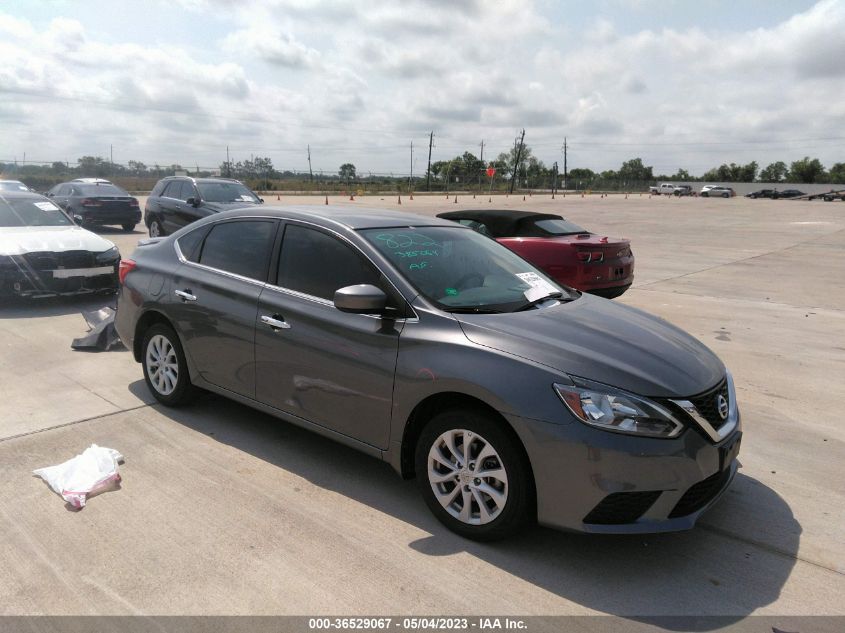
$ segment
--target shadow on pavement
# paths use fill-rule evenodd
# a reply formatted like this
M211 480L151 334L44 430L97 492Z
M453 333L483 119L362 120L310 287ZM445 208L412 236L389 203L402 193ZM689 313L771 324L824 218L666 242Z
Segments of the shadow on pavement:
M159 408L162 413L178 423L292 473L429 532L430 536L410 543L410 547L426 556L441 557L464 551L512 575L585 608L648 623L658 616L726 616L734 622L776 601L795 564L801 530L788 505L777 493L753 478L739 474L728 492L693 531L660 535L608 536L567 533L536 527L511 540L489 544L471 542L449 532L428 512L412 481L402 481L387 464L308 431L212 394L204 394L193 405L178 409ZM708 630L726 625L725 619L681 619L675 621L684 630ZM147 389L140 380L129 387L134 394ZM672 628L671 620L660 620L659 626Z
M84 295L47 297L38 299L10 297L0 297L0 320L4 319L39 318L59 316L96 310L106 306L115 306L117 298L114 293L97 293ZM80 316L81 332L85 332L85 323Z

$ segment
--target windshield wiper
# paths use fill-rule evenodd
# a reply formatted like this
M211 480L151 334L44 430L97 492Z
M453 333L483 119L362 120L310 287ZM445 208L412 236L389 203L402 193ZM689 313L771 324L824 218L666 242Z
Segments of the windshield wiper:
M503 311L494 309L479 307L468 307L457 307L449 309L444 310L450 313L461 314L499 314Z
M526 303L517 308L514 312L523 311L528 309L538 304L546 301L550 299L559 299L563 297L563 292L556 291L546 295L533 300ZM569 298L565 300L573 300Z

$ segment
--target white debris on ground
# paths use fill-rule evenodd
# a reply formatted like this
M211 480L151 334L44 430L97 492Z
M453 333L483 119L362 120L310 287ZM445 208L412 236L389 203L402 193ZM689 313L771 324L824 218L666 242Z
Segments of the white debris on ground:
M41 478L68 503L76 508L84 507L88 497L116 486L122 480L118 471L118 464L124 461L123 456L116 450L93 444L81 454L61 464L33 470L33 474Z

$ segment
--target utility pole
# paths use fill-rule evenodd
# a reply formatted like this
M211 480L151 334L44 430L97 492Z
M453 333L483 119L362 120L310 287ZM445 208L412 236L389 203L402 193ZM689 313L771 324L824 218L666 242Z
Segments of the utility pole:
M513 170L513 174L511 180L509 193L512 194L514 189L514 185L518 175L517 173L520 160L522 154L523 144L525 132L524 128L523 128L519 142L518 148Z
M481 191L482 183L482 173L480 173L484 171L483 150L484 152L484 141L482 138L480 145L480 156L479 160L481 164L481 169L478 175L479 193Z
M113 165L114 165L113 160L113 145L110 144L110 174L113 174L114 170Z
M431 164L431 156L433 141L433 130L430 134L430 138L428 158L427 177L427 181L426 185L428 191L431 191L430 186L430 178L431 174L430 170Z
M311 162L310 145L310 143L307 147L307 154L308 158L309 170L310 181L313 182L313 174Z
M411 141L410 146L410 157L411 161L410 166L410 173L409 177L408 188L409 192L411 191L413 174L413 141Z
M567 140L565 136L563 148L564 160L564 172L563 189L566 190L567 186L568 175L567 164Z
M231 167L229 153L229 147L227 144L226 149L226 176L230 178L231 176Z

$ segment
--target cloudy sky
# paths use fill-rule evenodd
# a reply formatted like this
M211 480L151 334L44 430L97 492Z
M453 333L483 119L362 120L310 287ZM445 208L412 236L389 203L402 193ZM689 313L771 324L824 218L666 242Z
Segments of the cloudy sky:
M486 158L507 149L524 126L526 142L546 164L562 160L563 138L569 139L569 167L618 168L622 161L638 155L658 173L684 168L696 175L723 162L793 160L810 154L829 166L845 158L845 0L593 0L421 0L349 2L337 0L10 1L0 3L0 160L74 160L83 154L108 157L111 144L116 163L134 159L150 163L215 166L224 160L227 144L233 159L268 155L279 169L308 170L306 147L310 144L314 169L334 172L342 162L354 162L359 172L408 173L411 141L416 147L414 173L424 173L430 130L435 134L434 161L470 150L477 155L483 138Z

